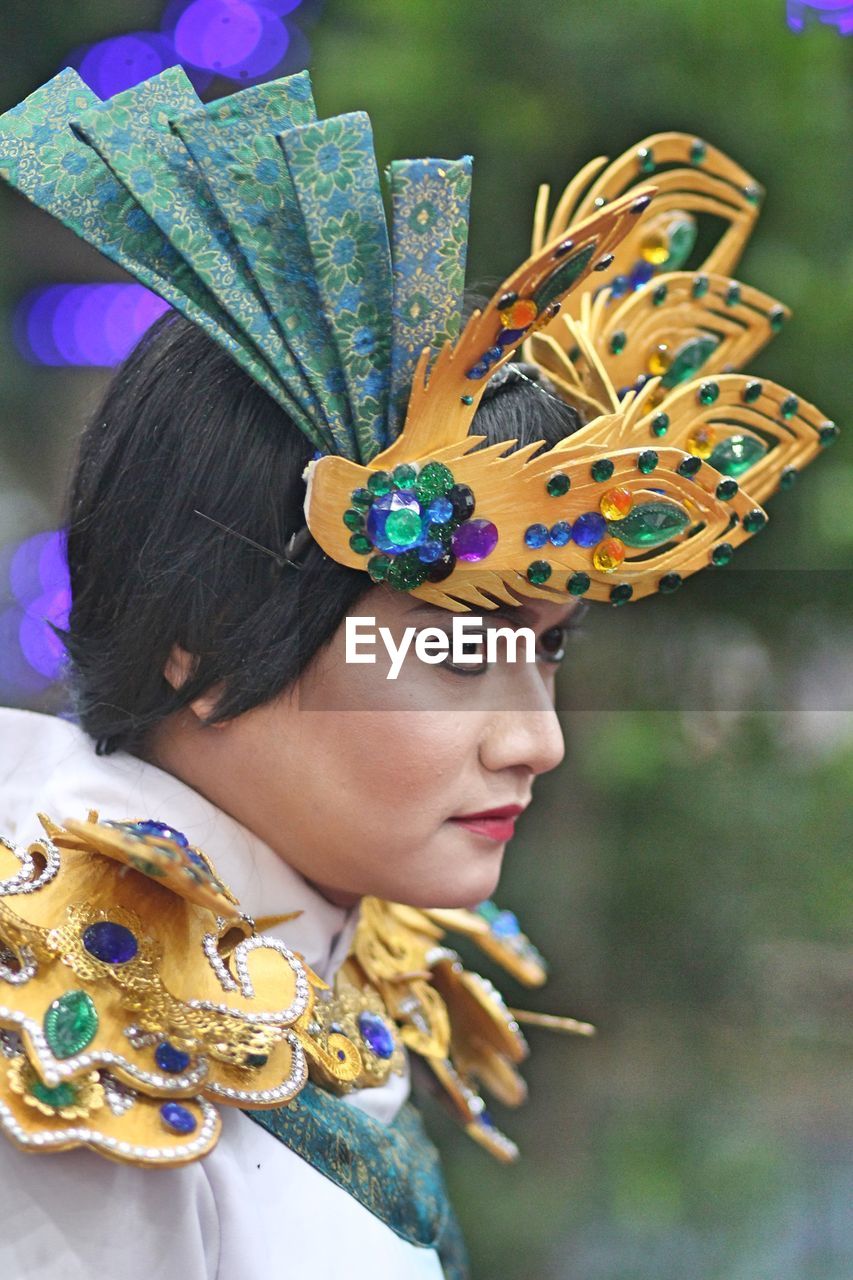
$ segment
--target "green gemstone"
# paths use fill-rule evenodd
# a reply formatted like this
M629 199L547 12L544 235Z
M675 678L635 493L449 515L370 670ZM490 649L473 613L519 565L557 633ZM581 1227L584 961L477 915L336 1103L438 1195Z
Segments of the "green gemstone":
M719 395L719 387L717 383L713 382L705 382L700 385L697 395L697 398L700 403L705 405L709 405L715 402Z
M657 546L679 535L690 523L690 517L683 508L672 503L660 501L637 504L626 517L618 521L608 522L608 530L611 535L619 538L628 546L636 548L647 548Z
M668 288L665 283L657 285L652 294L652 301L655 306L661 305L665 300L667 296Z
M580 596L586 593L590 586L590 576L583 572L576 572L567 580L567 588L570 594L574 596Z
M612 353L618 355L624 350L627 342L627 336L624 331L619 330L612 335L610 341L610 349Z
M564 473L557 473L546 481L546 488L549 495L555 497L562 496L569 491L571 482L569 476Z
M726 305L731 306L735 305L741 301L741 288L739 284L733 282L729 286L725 295L725 301Z
M466 395L461 396L461 401L463 405L469 406L473 404L474 398L472 395Z
M343 522L351 531L361 531L364 526L364 516L362 512L353 508L349 508L343 514Z
M596 249L596 244L594 240L582 249L563 260L554 272L543 281L533 296L534 301L541 312L553 301L568 291L571 286L587 267Z
M779 332L783 326L785 319L785 310L780 306L776 306L767 314L771 329L775 332Z
M452 472L444 464L436 462L429 462L420 470L415 487L416 494L420 502L427 504L436 497L445 495L454 484Z
M835 441L840 433L840 428L833 422L828 421L823 423L819 429L819 442L822 447L828 446Z
M394 558L386 579L390 586L398 590L410 590L422 584L427 578L430 566L420 561L415 550L410 550Z
M417 478L417 471L415 467L407 463L403 463L395 467L392 473L392 479L395 487L406 490L414 488Z
M651 428L652 434L658 437L665 435L669 428L670 422L669 416L663 412L656 415L651 424Z
M351 498L351 502L353 507L365 510L371 506L374 500L374 495L366 488L361 487L352 491Z
M724 542L719 544L713 549L711 558L713 565L722 566L728 564L732 557L734 549L729 542Z
M401 545L410 544L417 541L422 531L422 518L417 512L405 508L392 511L388 514L385 526L385 531L388 537L394 544Z
M719 345L718 340L711 337L701 337L688 340L677 352L671 364L661 379L661 386L671 388L687 380L697 372Z
M368 554L375 549L370 539L364 533L354 533L350 536L349 543L350 547L358 554Z
M63 1083L54 1087L49 1087L39 1080L35 1080L29 1086L27 1092L40 1101L48 1105L58 1108L72 1106L76 1100L77 1094L75 1087L69 1083Z
M581 349L576 345L569 350L568 357L571 362L577 361L581 354Z
M797 413L799 406L799 402L797 397L792 395L786 398L783 402L780 409L781 415L784 419L790 419Z
M610 595L610 600L614 606L622 605L630 600L633 595L633 588L630 584L625 583L614 586L611 590Z
M590 473L593 480L597 482L602 482L610 479L614 470L614 463L608 459L600 459L595 462L590 469Z
M796 481L798 473L797 469L792 466L785 467L780 476L780 488L786 490L791 488Z
M83 990L77 989L66 993L52 1002L45 1013L43 1024L47 1043L56 1058L68 1058L78 1053L92 1041L98 1028L98 1014L92 998Z
M666 594L676 591L682 584L683 580L680 574L672 572L665 575L659 580L658 587L659 592Z
M378 497L386 494L392 489L392 483L390 475L386 471L380 470L371 474L367 482L367 486L371 493Z
M669 252L667 259L660 269L668 271L679 270L689 258L697 239L697 227L695 219L688 217L675 222L668 230Z
M649 148L642 147L637 149L636 156L639 168L642 173L649 174L655 172L656 164L652 153Z
M756 184L749 184L743 188L743 193L747 201L752 204L759 204L761 197L761 190Z
M692 288L692 294L694 298L700 298L707 294L709 286L709 281L707 275L701 274L694 277Z
M707 153L707 148L705 142L697 138L692 141L690 152L690 160L694 165L698 165L702 163Z
M542 584L550 578L552 571L550 563L544 560L537 560L530 563L527 568L527 577L530 582L537 585Z
M739 486L736 480L732 479L727 479L722 481L717 485L716 492L716 498L723 500L728 500L734 497L739 491Z
M763 385L760 381L754 380L746 384L743 389L742 396L745 403L753 403L761 396L763 389Z
M749 533L753 533L758 531L764 527L767 521L766 515L760 510L755 509L744 515L742 523L744 529Z
M691 455L680 462L676 469L679 474L688 477L693 477L700 470L702 463L702 459L694 455Z
M372 581L379 583L385 580L392 562L391 557L381 554L377 554L370 559L367 564L367 570Z
M745 472L767 453L767 446L754 436L735 434L722 441L716 446L708 459L709 464L724 475L737 477Z
M654 471L658 464L658 455L654 450L646 449L641 452L638 456L637 463L638 470L644 474L649 474Z

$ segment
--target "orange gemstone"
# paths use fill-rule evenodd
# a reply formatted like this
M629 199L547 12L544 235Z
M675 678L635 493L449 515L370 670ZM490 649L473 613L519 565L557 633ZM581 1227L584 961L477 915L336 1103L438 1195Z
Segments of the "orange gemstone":
M608 538L598 544L593 555L593 564L596 569L607 572L617 569L623 562L626 552L625 544L619 538Z
M601 498L599 508L602 515L609 520L618 520L623 518L631 511L633 504L633 494L629 489L622 487L609 489Z
M687 448L689 452L704 459L710 456L714 449L716 442L716 432L710 427L702 426L692 433L687 442Z
M538 314L538 307L532 299L521 298L499 312L500 319L503 326L510 329L523 329L529 326L536 318Z
M666 373L672 361L667 344L661 342L649 357L647 363L648 372L653 376L661 376Z

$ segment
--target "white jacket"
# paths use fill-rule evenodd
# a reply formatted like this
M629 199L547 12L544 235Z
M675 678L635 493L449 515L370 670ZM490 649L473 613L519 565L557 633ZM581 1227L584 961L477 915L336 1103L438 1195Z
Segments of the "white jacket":
M0 1135L0 1275L16 1280L271 1280L304 1277L322 1280L443 1280L437 1252L405 1242L365 1207L237 1109L222 1106L223 1129L216 1147L200 1160L178 1169L121 1165L88 1150L28 1154ZM69 722L29 712L0 709L0 835L22 844L43 834L36 817L38 810L58 821L97 809L103 818L152 818L176 827L212 858L217 870L249 914L266 915L302 910L300 918L264 931L285 940L328 982L347 955L358 913L332 905L252 833L176 778L127 754L97 757L90 739ZM356 1091L346 1099L383 1123L390 1123L409 1094L409 1071L380 1087Z

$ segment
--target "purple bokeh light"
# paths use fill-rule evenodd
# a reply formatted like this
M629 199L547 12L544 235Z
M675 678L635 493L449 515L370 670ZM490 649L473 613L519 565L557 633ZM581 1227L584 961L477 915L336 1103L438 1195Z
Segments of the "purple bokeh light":
M109 38L88 47L77 65L77 70L88 86L104 100L157 74L179 61L174 48L167 36L157 32L137 32Z
M65 654L64 646L49 624L66 628L71 602L70 582L67 564L65 532L53 530L36 534L23 541L13 552L8 566L8 587L3 593L8 598L11 593L12 604L3 611L3 625L0 629L0 655L4 672L17 670L19 654L23 656L30 669L51 682L60 676ZM25 692L32 691L29 683L15 679L14 683Z
M82 285L54 285L32 290L18 303L13 326L16 344L22 355L32 363L55 366L80 366L113 367L127 356L153 321L168 308L168 303L140 284L97 284Z

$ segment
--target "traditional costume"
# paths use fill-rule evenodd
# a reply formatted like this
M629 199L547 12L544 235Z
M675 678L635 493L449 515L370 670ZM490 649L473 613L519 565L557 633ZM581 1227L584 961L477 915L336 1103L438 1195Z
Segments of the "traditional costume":
M305 72L203 105L178 67L103 103L68 69L0 119L0 174L196 323L277 401L316 449L306 469L306 526L328 557L449 611L584 596L616 605L675 590L697 570L721 566L766 523L763 499L791 482L838 432L814 406L774 383L737 372L786 320L787 308L730 276L757 216L761 187L709 143L677 132L652 136L611 164L596 159L569 184L549 218L547 188L537 204L532 255L461 328L471 159L395 161L389 168L392 220L388 233L368 118L361 112L317 121ZM428 1073L471 1136L502 1160L518 1153L489 1117L481 1087L509 1105L523 1101L524 1019L589 1034L589 1024L510 1009L490 982L464 967L451 942L457 930L530 986L544 981L545 964L512 915L487 901L474 911L423 911L369 897L349 912L333 906L250 832L175 778L125 753L103 759L75 725L23 712L3 712L0 724L0 1125L9 1140L0 1150L9 1223L0 1255L14 1275L258 1278L281 1274L462 1278L465 1253L433 1149L408 1098L411 1063ZM549 449L491 445L468 433L484 390L519 351L542 372L538 391L573 403L585 424ZM686 270L702 213L726 227L697 270Z

